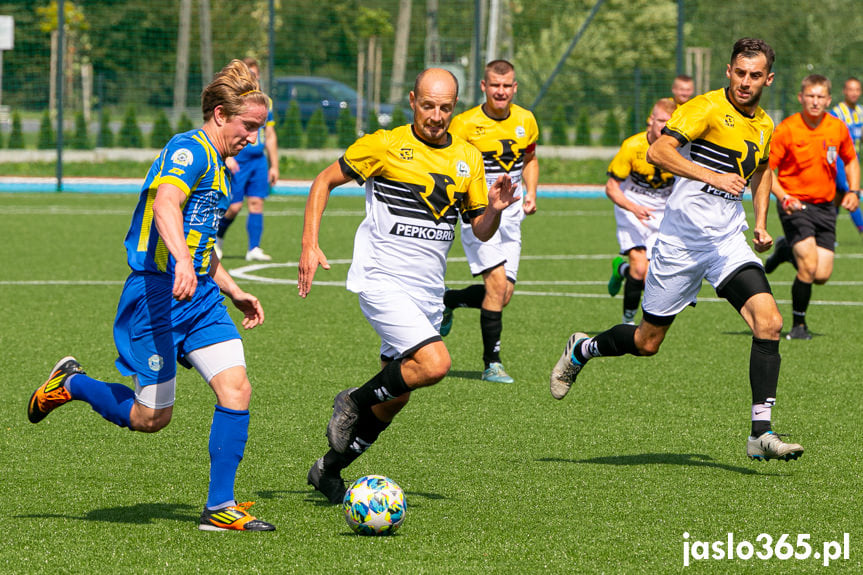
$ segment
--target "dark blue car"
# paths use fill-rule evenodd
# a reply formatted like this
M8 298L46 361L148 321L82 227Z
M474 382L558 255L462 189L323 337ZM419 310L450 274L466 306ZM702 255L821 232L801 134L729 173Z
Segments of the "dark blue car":
M329 78L306 76L287 76L275 78L275 89L272 94L275 113L280 119L284 117L291 102L296 101L300 110L301 123L305 127L313 113L318 109L322 109L326 125L331 132L335 132L337 119L342 109L348 108L354 117L357 113L358 94L355 90L343 83ZM381 103L378 114L378 123L383 127L389 127L392 121L393 105ZM368 102L364 102L364 109L368 110Z

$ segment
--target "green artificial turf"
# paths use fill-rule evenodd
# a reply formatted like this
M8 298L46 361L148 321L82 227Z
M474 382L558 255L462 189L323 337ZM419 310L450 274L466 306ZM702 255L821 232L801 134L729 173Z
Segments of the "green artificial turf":
M327 449L324 431L336 392L363 383L378 370L378 338L359 312L356 297L343 288L355 230L363 214L363 198L333 197L323 221L320 245L333 264L304 301L296 290L303 198L273 198L267 205L264 244L277 265L249 268L245 260L245 217L241 216L226 238L224 263L265 306L266 324L244 335L247 364L254 389L249 443L237 479L236 498L256 501L253 513L277 526L276 533L205 533L196 526L207 493L207 439L215 396L195 372L180 372L172 423L154 436L118 429L77 401L62 407L36 426L26 421L26 402L59 357L73 353L93 378L126 383L113 366L112 322L126 269L123 240L136 199L134 195L0 194L0 344L3 350L0 413L0 481L6 518L0 543L0 571L7 573L602 573L860 572L863 519L860 442L863 429L860 368L863 345L863 246L844 212L839 218L836 267L830 284L815 287L809 313L812 341L784 341L774 427L805 446L805 455L795 462L751 462L744 456L750 409L748 364L751 336L743 320L705 284L699 304L679 315L657 357L592 360L564 401L550 398L547 378L571 331L597 333L621 321L621 298L608 297L605 286L617 247L610 201L539 199L539 213L524 220L523 256L514 298L504 313L502 359L515 385L483 383L478 310L457 309L453 331L445 340L452 356L452 373L435 387L420 390L377 443L343 473L349 481L370 472L390 476L405 489L408 507L406 522L393 538L366 538L353 535L340 512L305 484L309 465ZM850 537L849 557L823 567L823 559L701 559L684 568L684 543L726 541L729 533L760 548L762 533L796 544L801 533L820 554L823 542ZM789 329L792 268L786 264L769 277ZM457 241L452 250L446 282L455 287L473 283ZM780 232L771 206L769 231Z

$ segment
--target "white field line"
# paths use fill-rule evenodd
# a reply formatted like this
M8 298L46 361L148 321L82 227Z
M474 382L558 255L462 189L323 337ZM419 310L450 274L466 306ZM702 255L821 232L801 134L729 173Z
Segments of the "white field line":
M564 291L542 291L519 288L538 286L561 287L587 287L606 286L607 280L521 280L514 294L525 297L558 297L578 299L609 299L608 293L576 293ZM274 278L258 274L269 269L294 268L298 266L297 262L276 263L272 262L247 265L229 270L235 280L266 284L295 286L297 282L296 278ZM0 286L123 286L124 280L58 280L0 280ZM536 260L585 260L610 259L612 255L576 254L542 255L523 256L523 259ZM863 307L863 301L812 300L811 304L828 306ZM315 286L345 287L345 280L326 281L326 272L320 269L314 282ZM847 287L863 287L863 281L833 281L826 286ZM472 285L477 280L450 280L447 285ZM708 303L725 302L724 299L713 297L700 297L697 301ZM351 259L332 259L328 261L332 265L350 265ZM791 286L791 281L773 281L772 286ZM779 305L791 305L791 300L777 299ZM466 261L465 257L453 257L449 261L460 262ZM848 258L861 258L863 254L847 254Z

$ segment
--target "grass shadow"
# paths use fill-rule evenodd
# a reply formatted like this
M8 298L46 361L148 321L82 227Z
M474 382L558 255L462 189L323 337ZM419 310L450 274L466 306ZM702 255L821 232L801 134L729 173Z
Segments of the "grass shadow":
M619 456L605 456L579 460L560 458L541 458L536 461L545 462L559 462L566 463L612 465L621 466L648 465L674 465L704 467L710 467L744 475L777 476L786 475L781 473L763 473L756 469L725 464L714 461L710 456L704 454L682 453L647 453Z
M325 498L323 494L310 487L308 489L298 490L270 490L258 491L256 494L259 499L284 499L288 496L299 495L304 495L304 502L320 507L329 507L341 505L340 503L332 504ZM421 505L413 502L414 498L420 498L430 500L439 500L448 499L444 496L436 493L412 491L405 491L405 497L411 499L411 507L417 507Z
M482 375L482 371L452 370L448 372L448 377L455 377L463 379L472 380L481 380Z
M170 520L186 522L198 522L200 510L190 505L171 503L140 503L135 505L112 507L92 510L80 516L66 514L48 513L21 515L16 517L23 518L36 518L40 519L53 518L71 519L85 521L144 525L151 524L156 520Z

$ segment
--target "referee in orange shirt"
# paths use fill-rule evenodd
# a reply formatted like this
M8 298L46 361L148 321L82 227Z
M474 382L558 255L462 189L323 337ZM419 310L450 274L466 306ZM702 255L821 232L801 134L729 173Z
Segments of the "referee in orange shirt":
M806 321L806 313L811 296L812 284L826 284L832 273L834 256L836 213L833 203L836 192L837 157L845 163L849 188L840 205L850 211L857 209L859 201L860 168L853 142L847 127L843 122L827 113L831 100L831 82L823 75L813 74L803 79L798 97L803 111L787 118L777 127L772 140L769 161L771 169L777 170L778 178L773 179L772 192L777 198L779 217L786 237L777 239L774 251L765 263L765 269L769 274L783 261L792 261L798 271L792 286L793 325L786 339L812 339Z

